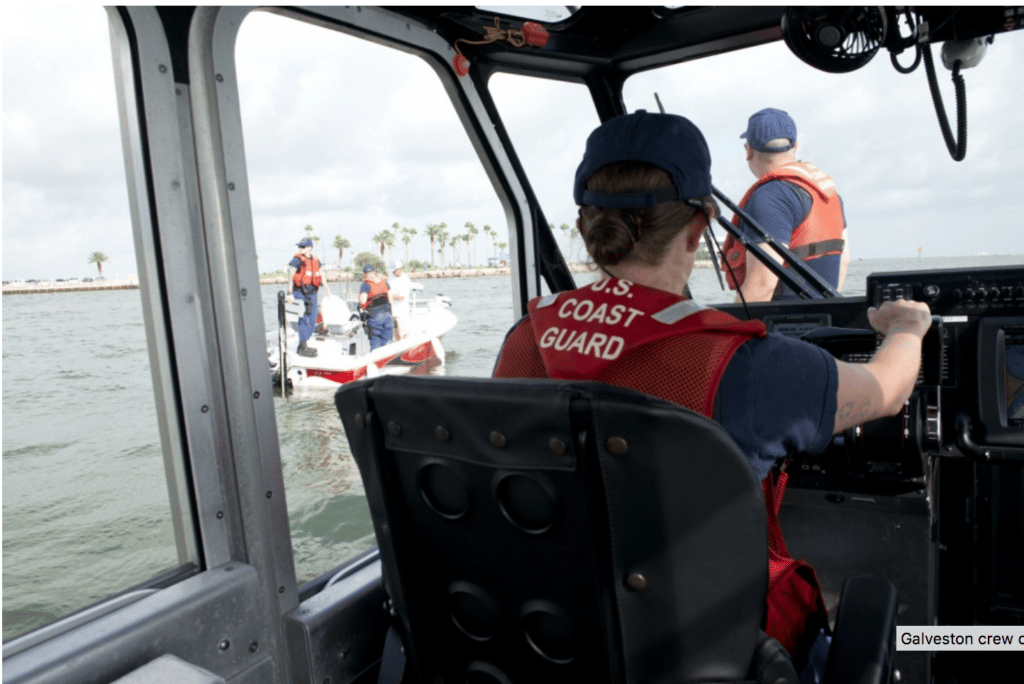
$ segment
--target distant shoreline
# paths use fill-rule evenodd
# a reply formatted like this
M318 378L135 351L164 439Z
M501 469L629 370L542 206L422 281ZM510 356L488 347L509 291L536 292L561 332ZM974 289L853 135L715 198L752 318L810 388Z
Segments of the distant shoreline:
M35 284L21 283L11 283L3 286L3 295L14 294L37 294L67 292L101 291L139 289L137 277L118 280L108 280L97 283L39 283ZM482 268L450 268L411 272L407 273L411 279L458 278L469 277L508 276L511 272L509 266ZM334 270L324 269L324 273L328 282L358 282L362 280L362 275ZM289 277L282 275L260 277L260 284L287 284ZM585 273L594 270L590 263L571 263L568 269L574 273ZM695 268L711 268L711 261L699 261L695 263Z

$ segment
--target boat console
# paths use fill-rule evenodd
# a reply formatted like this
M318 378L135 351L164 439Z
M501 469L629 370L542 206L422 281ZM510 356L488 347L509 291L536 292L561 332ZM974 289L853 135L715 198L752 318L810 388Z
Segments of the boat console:
M933 313L933 327L924 340L922 364L917 386L900 415L866 423L835 437L823 455L798 463L792 481L800 487L891 494L925 489L929 457L964 457L984 462L1024 461L1024 268L996 267L971 270L941 270L871 274L867 281L867 294L860 312L850 310L851 301L814 300L819 304L800 303L798 313L771 312L764 315L767 329L815 343L846 362L867 362L882 340L867 324L864 309L893 299L908 298L928 303Z
M1017 579L1024 575L1024 562L1017 543L1008 545L1008 539L1021 539L1024 510L1024 310L1024 267L985 268L872 274L866 281L866 296L750 304L750 316L762 318L769 330L809 341L847 362L868 362L882 340L868 325L866 309L892 299L908 298L929 303L934 323L923 343L922 363L916 388L900 414L862 424L834 437L823 454L791 463L789 487L780 517L791 553L808 559L815 567L829 602L843 573L854 571L881 572L901 587L901 624L929 624L939 616L944 624L1015 624L1024 613L1024 590ZM905 672L926 673L929 667L917 654L901 653ZM739 306L723 306L739 317L745 313Z

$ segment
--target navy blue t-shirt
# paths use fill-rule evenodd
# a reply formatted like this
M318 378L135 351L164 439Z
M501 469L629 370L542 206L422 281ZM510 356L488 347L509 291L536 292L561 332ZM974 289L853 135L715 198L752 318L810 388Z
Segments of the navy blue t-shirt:
M815 455L823 451L832 437L837 406L838 373L835 358L820 347L770 332L764 339L752 339L742 345L730 361L720 382L718 391L719 421L750 459L758 479L763 479L777 459L787 456Z
M758 188L751 196L744 209L763 229L777 241L786 245L790 244L793 231L805 220L811 209L812 199L808 191L790 182L781 179L768 182ZM841 264L841 255L831 255L813 259L805 263L817 272L834 287L838 287L838 283ZM752 239L757 241L747 222L741 219L740 228ZM790 288L785 288L782 296L776 299L791 299L797 297ZM843 201L839 197L841 210ZM844 214L844 228L846 227Z

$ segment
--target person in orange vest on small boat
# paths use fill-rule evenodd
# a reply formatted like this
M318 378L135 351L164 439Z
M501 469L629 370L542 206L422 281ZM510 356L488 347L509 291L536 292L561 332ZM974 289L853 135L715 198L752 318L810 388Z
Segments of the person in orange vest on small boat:
M390 289L386 277L378 273L372 264L365 264L364 269L364 281L360 287L359 298L359 306L367 315L366 320L371 351L391 342L393 338L393 327Z
M317 320L317 297L319 289L323 283L319 261L313 254L313 242L311 238L305 237L297 244L299 250L287 267L293 286L287 300L291 303L302 301L305 305L304 313L298 320L299 343L296 353L308 357L317 357L317 350L308 346L307 342L313 334Z
M493 373L494 377L594 380L628 388L671 401L719 422L737 443L765 491L767 525L781 537L776 508L767 502L780 500L786 477L772 472L777 462L789 456L820 454L835 435L866 421L899 413L914 387L921 358L921 341L932 322L928 305L910 301L889 301L867 311L868 321L885 340L868 363L844 363L822 348L766 330L759 320L742 321L689 299L687 286L704 229L718 212L711 194L711 160L705 138L693 123L681 116L642 112L610 118L589 136L574 186L574 199L581 208L577 225L589 253L605 277L580 288L538 297L528 303L528 313L508 332ZM785 545L770 553L765 632L782 643L805 673L822 673L828 649L827 614L813 568L784 554Z
M792 118L783 110L766 108L750 116L746 130L739 136L745 139L746 160L751 171L758 179L748 190L739 204L773 239L784 245L834 287L841 291L849 261L849 244L842 202L832 178L811 163L796 160L798 146L796 126ZM750 257L742 244L730 235L724 244L722 268L731 289L738 290L745 301L764 301L797 298L796 294L779 281L779 277L755 257ZM732 221L753 241L759 241L737 214ZM782 259L769 247L767 253L782 264Z

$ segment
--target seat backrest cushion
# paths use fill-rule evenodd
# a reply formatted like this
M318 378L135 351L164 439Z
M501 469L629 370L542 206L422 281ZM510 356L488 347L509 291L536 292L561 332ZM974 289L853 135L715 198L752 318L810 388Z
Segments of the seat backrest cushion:
M605 384L538 380L479 380L388 376L344 386L335 399L363 479L383 562L386 586L405 634L407 654L421 681L515 682L536 681L643 682L743 679L749 665L763 615L767 560L763 501L757 481L741 453L717 424L678 406Z

